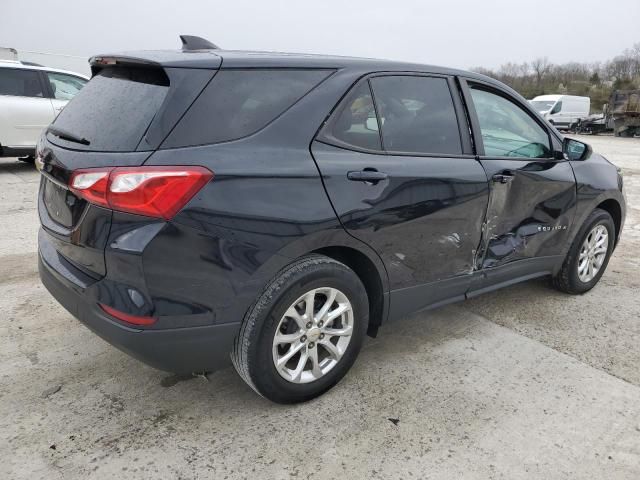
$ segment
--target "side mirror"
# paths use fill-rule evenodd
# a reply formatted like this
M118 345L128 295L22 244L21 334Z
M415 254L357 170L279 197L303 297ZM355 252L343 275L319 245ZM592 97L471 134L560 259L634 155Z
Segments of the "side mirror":
M563 150L562 152L565 158L569 160L577 161L586 159L590 155L592 151L591 147L587 144L570 138L564 138L563 143Z

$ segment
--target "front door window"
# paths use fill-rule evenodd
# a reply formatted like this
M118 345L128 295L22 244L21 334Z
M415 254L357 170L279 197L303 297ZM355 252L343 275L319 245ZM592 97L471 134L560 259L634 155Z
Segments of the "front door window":
M552 157L549 134L529 114L516 104L502 96L477 87L471 86L471 93L480 126L485 155L489 157L548 158Z

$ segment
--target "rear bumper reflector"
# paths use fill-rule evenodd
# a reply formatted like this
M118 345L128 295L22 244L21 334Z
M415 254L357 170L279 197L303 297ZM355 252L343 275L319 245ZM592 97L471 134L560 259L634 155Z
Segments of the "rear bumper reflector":
M136 316L125 313L103 304L99 303L100 308L105 312L111 316L121 321L125 322L129 324L141 326L148 326L153 324L157 321L157 317L147 316Z

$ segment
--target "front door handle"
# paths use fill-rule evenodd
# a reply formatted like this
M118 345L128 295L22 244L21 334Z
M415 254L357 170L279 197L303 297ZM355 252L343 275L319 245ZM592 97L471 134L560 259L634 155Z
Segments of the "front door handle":
M352 181L368 182L376 185L379 181L384 180L388 178L388 174L378 171L374 169L366 169L359 171L349 171L347 174L347 178Z
M503 173L498 173L492 176L492 180L497 183L500 183L505 184L511 182L514 178L514 174L511 172L501 172Z

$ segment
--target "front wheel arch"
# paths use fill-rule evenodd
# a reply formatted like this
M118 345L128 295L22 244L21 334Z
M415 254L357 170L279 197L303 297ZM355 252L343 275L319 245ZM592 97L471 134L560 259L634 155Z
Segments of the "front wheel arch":
M571 294L582 294L592 289L599 281L606 269L615 245L615 224L609 212L596 207L587 217L581 226L572 242L564 260L559 269L552 277L552 283L555 288L563 292ZM581 261L592 262L594 257L584 258L587 238L594 227L603 225L609 233L608 248L603 254L607 256L596 268L595 276L585 279L580 278L579 266Z
M616 239L615 237L615 243L617 244L620 234L622 222L622 210L620 205L615 199L609 199L602 202L595 207L597 209L601 209L609 213L614 221Z

